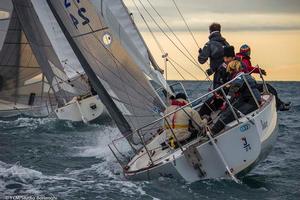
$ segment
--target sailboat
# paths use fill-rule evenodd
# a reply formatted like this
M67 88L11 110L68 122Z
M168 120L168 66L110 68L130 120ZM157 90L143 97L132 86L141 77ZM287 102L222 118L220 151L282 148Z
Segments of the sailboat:
M107 111L96 93L91 86L87 76L86 75L78 60L56 21L48 5L45 1L33 0L31 2L34 9L39 18L40 21L49 39L60 61L62 66L65 73L65 79L77 89L77 95L72 99L55 109L55 113L59 119L65 120L69 120L74 122L78 122L83 121L84 123L91 122L98 122L99 116L107 115Z
M169 115L161 116L167 103L156 91L150 81L151 80L160 85L167 92L172 93L172 88L165 84L163 80L145 73L139 65L143 64L150 69L159 70L154 68L145 44L141 42L148 55L145 57L140 54L137 45L130 39L134 37L126 28L131 27L134 33L138 32L131 19L124 4L120 0L70 1L46 0L49 6L92 84L123 136L113 142L109 146L112 152L122 167L126 177L135 180L146 180L161 177L169 177L180 178L192 182L204 179L226 177L237 181L236 176L248 171L267 155L277 136L277 116L274 96L266 91L263 95L263 104L257 104L257 109L253 112L245 114L239 113L227 99L229 105L236 118L233 122L229 123L223 131L216 135L212 136L209 125L205 129L205 135L198 135L182 144L178 143L179 147L161 145L166 139L163 125ZM185 106L189 106L194 102L203 100L208 96L219 90L223 91L224 85L202 96ZM119 21L117 16L112 10L119 10L118 14L129 20ZM124 26L123 21L129 22L133 26ZM244 78L243 73L236 78ZM200 104L194 108L199 109ZM135 36L141 37L139 33Z
M41 17L41 11L37 1L3 1L0 5L6 6L8 15L7 20L9 24L7 27L6 35L1 53L1 74L3 86L1 93L1 112L3 117L14 116L22 114L29 116L43 117L50 115L55 117L55 115L60 119L75 121L82 121L86 122L94 120L103 113L104 109L103 105L97 96L91 97L89 85L86 76L79 72L78 76L70 78L65 66L60 62L62 57L58 49L61 48L63 52L66 48L64 46L66 42L62 41L53 44L50 40L54 38L55 30L43 25L52 21ZM72 59L72 55L68 55L63 58Z
M63 2L55 2L47 1L52 11L72 48L75 53L99 97L123 134L130 134L131 130L136 128L148 121L156 119L164 108L164 104L156 93L149 80L151 74L147 77L138 64L138 60L130 55L127 49L132 47L132 51L138 52L135 45L129 46L120 43L126 40L128 36L126 32L121 32L117 35L113 35L112 31L108 27L103 20L98 17L96 7L89 1L80 3L87 5L89 9L94 11L86 14L91 14L90 18L95 20L86 19L78 14L78 12L85 12L86 8L82 9L82 11L78 11L75 4L67 2L65 6L74 10L73 16L75 16L83 22L77 24L75 18L73 24L70 20L70 15L64 15L62 18L58 17L58 13L65 13L60 10L53 9L53 6L61 6ZM119 23L115 20L111 22L119 28ZM68 22L68 27L65 26L64 21ZM103 9L103 12L110 11ZM99 6L99 2L94 2ZM69 33L70 30L75 32ZM73 28L69 30L66 28Z

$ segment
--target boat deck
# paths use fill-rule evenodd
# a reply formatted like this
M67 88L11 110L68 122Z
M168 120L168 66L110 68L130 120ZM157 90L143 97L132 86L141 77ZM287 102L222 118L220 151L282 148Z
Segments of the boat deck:
M151 165L151 161L147 152L145 148L141 149L137 155L131 161L127 166L131 166L130 167L127 172L133 172L138 171L156 166L164 162L168 162L172 157L173 156L178 156L176 152L181 153L181 152L180 148L173 149L168 146L163 147L161 144L161 140L162 142L164 137L165 138L164 134L160 134L162 135L157 135L152 141L147 144L147 148L148 150L153 163L153 165ZM196 144L197 142L197 146L198 146L208 141L208 137L199 137L200 136L197 137L185 142L182 146L183 150L184 150L190 146ZM225 127L221 132L214 136L216 137L223 134L225 132L234 127L238 125L238 122L234 121L225 126ZM263 108L265 103L270 100L270 95L262 95L262 99L263 103L261 108L259 110L253 111L256 112ZM247 118L242 119L241 117L240 120L242 122L244 122L248 120ZM215 116L217 120L219 118ZM251 114L252 113L248 114L250 116ZM211 114L215 115L215 113ZM211 128L212 124L210 124Z

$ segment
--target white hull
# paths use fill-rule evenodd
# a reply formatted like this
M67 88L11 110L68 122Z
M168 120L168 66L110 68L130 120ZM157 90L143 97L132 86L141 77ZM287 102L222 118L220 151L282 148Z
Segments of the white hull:
M46 105L40 106L31 106L23 104L15 104L15 103L2 100L0 100L0 118L11 118L20 116L37 117L45 117L49 116L49 109Z
M97 119L100 115L108 113L107 112L104 106L97 95L80 100L73 100L67 103L65 106L55 109L55 112L58 118L59 119L64 120L68 120L76 122L80 122L82 121L86 123Z
M193 141L193 145L190 143L183 146L183 153L179 148L175 150L167 149L162 151L159 146L162 136L158 136L146 146L149 150L157 147L154 154L151 156L154 164L150 164L149 156L144 149L127 164L128 168L124 171L126 178L137 180L143 180L157 178L163 176L168 177L181 178L188 182L192 182L205 179L226 177L230 178L227 171L224 163L211 142L207 141ZM247 115L248 119L245 117L239 120L243 123L237 124L236 121L229 124L230 129L215 137L216 143L233 174L237 175L251 168L261 159L265 157L274 143L277 136L277 116L275 103L275 99L271 95L268 101L263 108ZM250 118L252 122L248 120Z

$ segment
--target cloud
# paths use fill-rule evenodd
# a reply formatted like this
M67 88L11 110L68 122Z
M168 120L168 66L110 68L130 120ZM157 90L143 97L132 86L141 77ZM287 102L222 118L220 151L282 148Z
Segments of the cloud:
M213 22L220 22L223 26L224 30L235 31L245 31L252 30L257 31L264 30L300 30L300 0L254 0L250 1L242 0L233 0L229 1L219 0L204 1L194 0L173 0L177 3L187 22L193 31L206 31L209 24ZM149 0L155 8L173 30L178 31L187 31L185 25L173 4L172 0L159 1L157 0ZM138 12L132 3L132 1L127 0L129 9L133 14L135 20L141 31L147 31L147 27L141 19ZM159 29L151 19L138 0L135 1L153 31L159 31ZM146 6L147 10L160 26L165 27L159 17L150 6L147 0L140 0Z
M204 0L174 0L180 9L184 12L188 12L199 13L203 12L224 13L285 13L300 13L300 0L226 0L228 1L222 0L208 0L210 1ZM141 5L140 2L142 2L148 9L150 6L148 1L156 8L161 11L168 12L170 9L175 8L174 5L173 0L166 0L160 1L162 0L125 0L126 5L128 6L130 10L134 9L134 5L132 1L136 1L136 4Z

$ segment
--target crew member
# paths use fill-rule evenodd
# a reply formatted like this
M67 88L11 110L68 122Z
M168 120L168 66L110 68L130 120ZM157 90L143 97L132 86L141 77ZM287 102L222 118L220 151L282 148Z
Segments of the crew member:
M240 47L240 52L236 54L236 57L241 60L246 68L245 68L244 72L247 73L251 72L252 73L260 73L261 70L262 75L267 75L266 71L257 67L252 66L251 59L250 54L251 56L251 51L250 47L246 44L245 44ZM291 102L286 103L281 100L278 96L278 94L275 88L269 84L267 82L266 84L268 91L274 95L276 99L276 104L277 110L284 111L289 110ZM258 84L258 89L261 91L259 92L263 92L264 88L263 84L261 83L262 84Z
M214 74L213 82L213 86L214 90L217 86L217 83L220 77L219 71L218 70L221 65L222 65L223 61L224 51L224 47L229 46L229 45L225 38L222 37L221 32L221 25L217 23L212 23L209 27L209 33L210 31L209 40L202 49L200 47L199 52L198 60L200 64L204 64L208 59L209 57L210 63L210 67L206 72L208 76Z
M174 140L172 132L173 131L178 141L179 142L180 142L187 139L191 136L191 132L189 130L189 126L191 121L192 126L199 131L200 131L202 127L206 124L206 120L202 120L198 112L191 108L190 106L185 106L187 105L188 103L186 95L183 93L178 93L175 98L172 102L170 106L165 109L164 115L166 115L184 106L186 107L172 114L166 118L164 123L166 130L166 134L168 138L173 138Z

